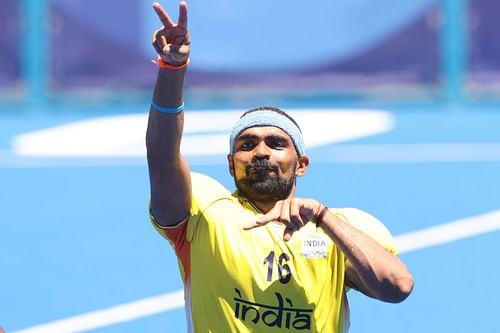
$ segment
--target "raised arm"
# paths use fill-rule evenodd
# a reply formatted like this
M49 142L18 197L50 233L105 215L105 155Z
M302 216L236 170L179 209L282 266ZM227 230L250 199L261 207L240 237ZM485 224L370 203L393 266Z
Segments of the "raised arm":
M164 26L156 31L153 36L153 45L159 56L158 62L159 68L150 111L146 136L147 155L150 179L151 199L151 208L157 223L163 226L169 226L177 224L188 216L191 199L190 169L180 152L180 146L184 120L183 105L183 90L185 73L189 59L190 41L187 25L187 6L186 2L180 2L178 24L174 23L167 12L163 9L159 3L154 3L153 8Z

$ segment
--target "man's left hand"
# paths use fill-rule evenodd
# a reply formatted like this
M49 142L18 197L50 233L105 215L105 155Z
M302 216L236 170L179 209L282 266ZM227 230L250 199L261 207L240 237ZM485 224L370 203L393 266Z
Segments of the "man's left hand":
M276 221L282 223L286 226L284 233L284 240L289 241L295 231L300 229L302 227L309 221L313 221L321 212L323 205L318 200L303 198L293 198L289 199L277 201L272 209L268 212L248 225L243 229L248 230L263 226L272 221Z

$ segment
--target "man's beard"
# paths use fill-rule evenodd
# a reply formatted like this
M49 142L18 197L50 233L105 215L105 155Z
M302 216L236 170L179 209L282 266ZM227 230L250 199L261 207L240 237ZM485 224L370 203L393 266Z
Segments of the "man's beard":
M235 179L236 186L240 194L248 199L255 201L261 201L268 202L286 199L290 194L296 181L296 177L293 173L289 180L280 176L280 170L279 166L271 164L268 160L255 160L245 167L246 176L238 180ZM295 171L296 165L296 161L292 167Z

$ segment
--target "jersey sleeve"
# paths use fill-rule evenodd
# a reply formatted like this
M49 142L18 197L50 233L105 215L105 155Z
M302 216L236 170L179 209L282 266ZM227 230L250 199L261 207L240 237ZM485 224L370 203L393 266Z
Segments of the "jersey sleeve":
M393 254L397 254L397 248L395 240L390 232L382 222L372 215L359 209L353 208L333 209L332 211L337 217L368 235L380 244L387 250Z
M192 201L187 231L187 239L191 241L197 231L201 218L200 218L206 209L208 207L216 201L225 198L230 198L232 193L216 180L208 176L198 173L191 173L192 179Z
M171 242L176 250L181 247L187 241L191 241L196 231L200 219L199 217L210 204L221 198L231 196L231 193L222 185L211 177L195 172L191 172L192 200L189 215L177 224L169 227L162 227L156 222L150 207L150 220L157 231L170 242Z

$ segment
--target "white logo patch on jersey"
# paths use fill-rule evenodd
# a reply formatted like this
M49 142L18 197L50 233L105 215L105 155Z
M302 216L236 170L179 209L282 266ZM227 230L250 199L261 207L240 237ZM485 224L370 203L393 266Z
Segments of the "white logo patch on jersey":
M302 249L302 256L305 258L328 258L328 246L329 242L328 240L328 236L324 235L316 234L306 236L303 240Z

